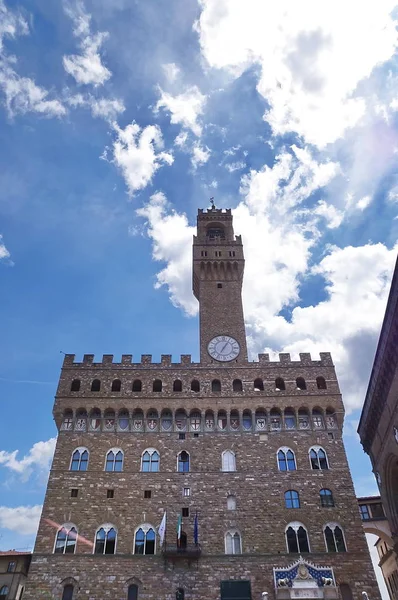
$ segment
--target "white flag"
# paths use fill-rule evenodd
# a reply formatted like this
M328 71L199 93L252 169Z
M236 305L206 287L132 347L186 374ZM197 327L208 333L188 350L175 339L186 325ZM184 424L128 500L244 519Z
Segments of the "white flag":
M166 529L166 513L165 511L160 525L158 529L158 533L160 538L160 542L162 545L164 540Z

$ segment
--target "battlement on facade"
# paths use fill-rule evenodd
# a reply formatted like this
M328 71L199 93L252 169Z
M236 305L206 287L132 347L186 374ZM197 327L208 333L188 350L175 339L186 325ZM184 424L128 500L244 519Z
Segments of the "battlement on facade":
M172 355L168 354L161 355L161 362L152 362L152 354L142 354L140 363L133 362L133 355L129 354L123 354L120 362L114 361L114 355L110 354L104 354L99 362L95 362L95 355L91 354L85 354L82 361L75 361L75 354L65 354L63 364L63 368L72 367L89 367L93 366L132 367L140 368L145 367L186 367L190 366L197 367L202 364L193 362L190 354L184 354L180 356L180 362L172 362ZM247 362L246 367L262 365L273 366L312 366L316 367L323 366L334 366L330 352L320 352L320 360L313 360L310 353L299 353L299 360L292 360L290 353L279 353L279 360L270 361L270 355L262 353L258 355L258 360ZM214 366L230 367L234 367L236 363L232 362L227 364L214 363ZM205 365L209 368L210 365Z
M229 216L232 214L230 208L223 210L225 209L218 209L214 207L215 208L209 208L205 210L203 209L198 209L198 216L205 215L209 215L214 217L215 215L219 216L220 215Z

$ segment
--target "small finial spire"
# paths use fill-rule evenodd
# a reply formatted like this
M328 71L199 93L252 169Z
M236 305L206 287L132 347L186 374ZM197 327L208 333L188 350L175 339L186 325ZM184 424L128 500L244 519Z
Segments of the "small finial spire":
M211 209L214 210L216 209L214 199L214 197L211 197L210 200L211 205Z

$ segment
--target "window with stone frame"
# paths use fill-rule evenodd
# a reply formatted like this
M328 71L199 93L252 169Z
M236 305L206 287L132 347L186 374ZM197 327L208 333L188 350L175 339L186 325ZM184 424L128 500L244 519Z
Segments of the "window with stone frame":
M236 379L234 380L233 381L233 391L236 392L242 392L243 390L243 385L241 380L240 379Z
M62 600L73 600L74 586L71 584L66 584L63 589Z
M134 543L134 554L149 555L155 554L156 540L155 528L148 524L142 524L136 529Z
M296 462L294 453L291 449L286 447L283 447L278 450L277 455L278 467L280 471L296 471Z
M326 390L327 388L327 386L325 378L321 376L320 376L316 378L317 388L322 390Z
M277 377L275 381L275 390L278 391L285 391L286 389L284 380L280 377Z
M324 535L326 547L328 552L346 552L346 546L343 532L340 526L336 523L328 523L324 528Z
M242 554L242 548L241 537L240 533L236 530L231 530L226 533L225 538L225 554Z
M142 390L142 381L138 379L137 379L133 381L132 387L132 391L135 392L141 392Z
M91 391L94 392L99 392L101 388L101 383L99 379L94 379L92 382L91 387Z
M190 468L190 458L189 453L184 450L178 454L178 472L184 473L189 472Z
M182 392L182 381L180 380L175 380L173 383L173 392Z
M127 600L138 600L138 586L135 584L131 584L130 586L129 584L128 591Z
M370 514L368 505L360 505L359 508L362 521L363 520L369 520L370 518Z
M61 527L58 531L56 536L54 548L54 553L65 554L74 554L76 549L77 535L77 527L72 524L66 524Z
M258 378L254 380L254 391L264 391L264 384L262 379L260 378Z
M74 379L71 384L70 392L75 392L80 391L81 383L82 382L78 379Z
M300 508L300 504L299 493L295 490L288 490L284 493L285 503L285 507L290 509L291 508Z
M7 569L7 573L13 573L15 571L16 565L16 561L10 561L8 564Z
M97 530L95 538L94 554L115 554L116 547L117 533L116 529L110 524L104 524Z
M320 496L321 506L324 507L333 507L335 506L334 501L333 494L331 490L326 488L324 488L320 490Z
M297 390L299 390L303 391L307 389L306 383L303 377L299 377L297 378L296 379L296 386Z
M158 472L159 470L160 456L156 449L148 448L143 452L141 462L141 472Z
M7 585L3 585L0 590L0 600L6 600L9 593L9 588Z
M119 379L114 379L111 386L111 391L114 392L120 392L121 390L121 380Z
M235 454L232 450L227 450L222 453L222 471L225 472L231 472L236 471L236 461Z
M236 496L230 494L230 495L227 496L227 509L230 510L236 510Z
M106 456L105 471L110 472L120 472L123 470L123 466L124 454L122 450L118 448L114 448L109 450Z
M190 386L191 391L196 392L200 392L200 384L198 380L192 380L191 383L191 388Z
M70 468L71 471L87 471L88 464L89 458L89 454L87 448L81 447L75 450L72 454Z
M158 379L157 379L153 381L153 392L162 392L162 381Z
M298 522L292 522L286 527L285 532L287 548L289 553L302 553L310 551L309 547L309 543L307 531L303 524Z
M220 380L216 379L214 379L211 384L211 391L214 392L221 392L221 384Z
M322 447L318 446L314 446L310 449L309 454L311 466L312 470L328 470L329 466L326 452Z

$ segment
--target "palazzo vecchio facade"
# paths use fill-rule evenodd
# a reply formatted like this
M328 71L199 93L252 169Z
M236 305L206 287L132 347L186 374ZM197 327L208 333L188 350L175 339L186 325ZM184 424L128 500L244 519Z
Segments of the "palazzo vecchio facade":
M65 355L54 407L54 416L59 433L24 600L278 600L300 598L363 600L362 591L372 600L380 599L367 547L342 440L344 409L331 355L324 351L316 361L304 352L298 361L283 353L275 362L262 353L255 362L248 361L241 292L244 270L242 237L234 235L231 211L213 208L198 211L197 234L193 241L193 291L200 304L200 363L193 363L189 354L175 361L166 353L157 364L149 354L136 361L129 354L117 362L108 354L98 361L89 353L78 363L72 354ZM166 531L159 527L166 512Z

